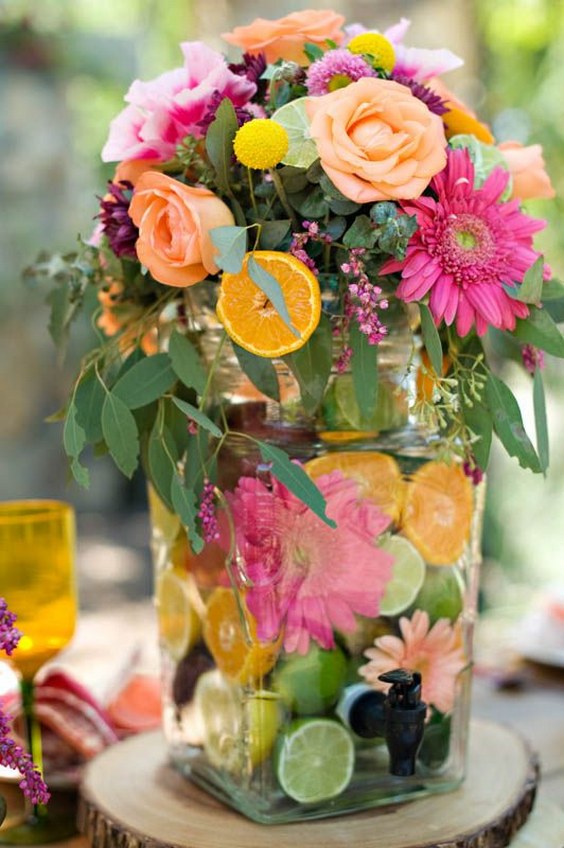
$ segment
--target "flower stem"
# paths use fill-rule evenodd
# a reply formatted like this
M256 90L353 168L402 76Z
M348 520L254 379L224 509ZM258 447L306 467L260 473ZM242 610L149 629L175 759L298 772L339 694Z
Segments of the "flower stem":
M286 213L290 219L293 231L297 232L300 227L295 213L290 204L281 178L276 169L270 169L269 173L270 173L280 201Z

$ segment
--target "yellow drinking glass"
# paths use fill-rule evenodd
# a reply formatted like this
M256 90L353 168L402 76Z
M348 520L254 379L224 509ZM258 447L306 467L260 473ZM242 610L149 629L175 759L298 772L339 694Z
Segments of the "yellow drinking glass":
M16 625L24 634L10 659L21 673L22 709L26 723L28 749L37 767L42 771L41 732L35 716L33 679L37 671L71 641L75 629L77 614L77 603L74 561L75 547L75 515L71 504L52 500L21 500L0 503L0 596L4 597L10 610L18 615ZM59 808L52 800L48 807L35 805L24 824L0 832L0 844L35 844L60 840L74 831L74 822L68 813L68 803Z

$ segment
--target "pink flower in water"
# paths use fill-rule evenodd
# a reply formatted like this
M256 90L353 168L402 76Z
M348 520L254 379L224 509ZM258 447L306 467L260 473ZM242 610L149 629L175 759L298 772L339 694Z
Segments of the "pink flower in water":
M329 649L335 646L333 631L351 632L356 628L355 614L373 617L377 615L386 584L391 576L393 557L375 546L375 540L390 525L390 518L369 500L360 498L358 483L336 471L319 477L316 482L326 500L327 515L338 523L336 529L330 528L274 477L268 486L257 478L241 477L233 494L227 494L234 517L238 547L244 559L246 570L253 584L246 594L247 605L257 622L257 634L260 640L272 640L283 630L285 651L306 654L312 637L322 648Z
M540 255L532 247L532 235L545 227L545 221L532 218L520 212L518 200L499 202L510 176L504 168L495 168L479 190L474 188L474 167L466 149L448 150L447 167L433 178L430 185L435 196L424 196L412 201L399 201L406 214L416 215L418 228L409 241L405 260L391 259L382 266L380 274L401 272L401 281L396 291L397 297L407 302L420 301L429 294L429 307L437 325L443 320L450 326L455 320L458 336L465 336L475 323L478 335L483 335L490 326L505 330L514 330L517 318L526 318L529 313L528 305L510 297L504 287L514 288ZM545 265L545 279L551 271Z
M439 619L431 628L428 613L417 609L411 619L401 616L400 627L402 638L390 635L380 637L375 640L375 647L367 649L364 654L370 661L359 669L359 673L377 690L386 691L389 685L377 679L381 674L400 667L420 672L422 679L422 700L443 713L448 713L453 709L456 679L467 663L462 646L460 633L458 627L453 627L447 619Z
M152 159L164 161L173 157L177 146L187 134L200 138L204 133L201 123L206 116L212 102L218 95L229 98L236 107L244 106L256 91L256 84L247 78L230 71L224 57L201 42L184 42L181 46L185 61L184 66L165 73L150 82L134 81L124 99L130 104L111 122L109 136L102 152L102 161L120 161L126 159Z

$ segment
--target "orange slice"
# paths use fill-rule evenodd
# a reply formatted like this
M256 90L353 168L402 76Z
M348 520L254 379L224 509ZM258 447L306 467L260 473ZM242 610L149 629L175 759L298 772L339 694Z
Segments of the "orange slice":
M230 589L218 586L211 595L208 602L203 630L203 636L219 670L228 677L242 684L247 684L260 678L269 672L277 660L281 645L281 637L274 643L261 643L256 636L256 621L244 607L245 628L242 621L235 593Z
M347 478L351 478L359 483L361 496L377 504L381 510L397 522L401 511L405 485L399 465L392 456L380 452L370 451L343 451L327 453L306 463L304 468L315 481L319 476L338 470Z
M472 485L459 465L435 461L430 461L417 470L406 486L406 493L402 518L402 532L411 541L428 563L435 565L452 565L459 559L470 536L473 506L473 496Z
M250 254L246 255L241 272L235 274L223 273L217 307L217 315L231 339L248 351L260 356L271 358L285 355L302 347L310 337L319 323L321 312L321 300L319 284L316 277L300 260L289 254L273 251L255 251L253 256L260 266L275 278L280 285L291 320L299 335L295 335L286 325L270 301L248 274L247 267Z

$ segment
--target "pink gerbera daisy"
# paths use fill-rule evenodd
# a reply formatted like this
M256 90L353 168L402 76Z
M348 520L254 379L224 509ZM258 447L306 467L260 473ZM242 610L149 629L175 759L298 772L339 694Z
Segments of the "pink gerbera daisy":
M420 672L422 679L422 700L443 713L448 713L453 709L456 678L467 664L462 647L459 629L451 625L448 619L439 619L431 628L428 613L417 609L411 619L400 617L400 628L403 639L396 636L388 635L375 639L375 647L367 649L364 654L370 661L359 669L359 673L377 690L386 691L389 685L377 679L381 674L400 667Z
M466 149L449 150L446 168L432 179L430 186L435 195L399 203L406 213L416 216L418 228L409 241L405 259L387 261L379 273L386 274L401 271L402 279L396 291L397 297L407 302L420 301L429 294L429 307L437 325L443 320L450 326L456 319L456 329L460 337L466 335L475 323L478 335L483 335L490 326L505 330L514 330L516 318L526 318L529 313L528 305L510 297L504 287L512 288L523 281L525 273L540 255L532 247L532 235L544 227L546 222L529 217L520 211L518 199L500 203L510 175L504 168L495 168L479 190L474 188L474 166ZM549 276L549 269L545 265L545 277Z
M246 571L252 583L245 596L248 608L256 619L259 640L272 640L283 630L285 651L306 654L312 637L322 648L329 649L335 646L333 631L353 632L357 625L355 614L376 617L386 585L391 576L393 557L375 546L375 540L390 525L390 519L372 502L360 497L358 483L336 471L318 478L317 485L325 497L327 515L338 523L336 529L331 529L274 477L271 488L255 477L241 477L233 494L227 494L235 523L238 548L244 559Z

